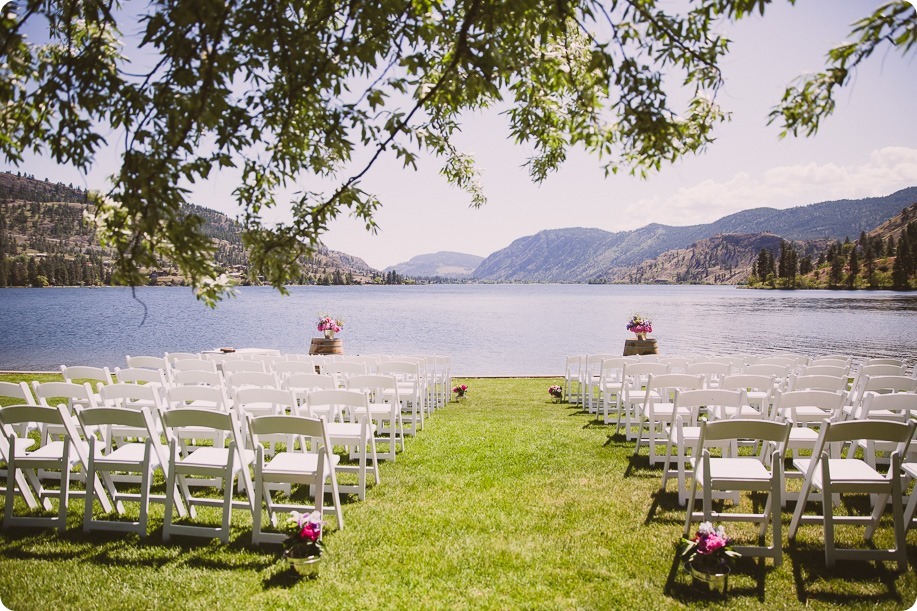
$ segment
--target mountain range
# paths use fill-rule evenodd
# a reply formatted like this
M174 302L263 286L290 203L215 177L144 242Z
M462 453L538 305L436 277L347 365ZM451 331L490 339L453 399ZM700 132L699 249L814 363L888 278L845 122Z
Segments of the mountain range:
M679 227L655 223L632 231L615 232L583 227L546 230L519 239L486 257L446 251L421 255L383 270L407 278L504 282L552 282L701 283L734 284L746 280L755 257L762 248L777 252L783 239L792 242L799 254L814 258L825 250L828 243L870 231L897 236L912 216L900 214L917 202L917 187L910 187L884 197L832 201L785 209L756 208L725 216L711 223ZM89 208L85 192L77 187L0 172L0 280L0 286L34 284L35 276L46 275L51 284L90 284L106 282L111 254L101 249L82 213ZM302 283L379 283L381 273L353 255L321 247L310 259L303 261ZM240 240L241 225L224 214L198 206L188 206L188 211L204 218L204 232L215 241L217 261L242 279L247 278L248 258ZM163 270L157 270L160 281L181 282L166 265Z
M785 209L757 208L735 213L708 224L676 227L654 223L635 230L614 233L594 228L572 228L547 230L515 240L509 246L486 257L474 272L473 277L480 280L498 282L602 282L655 281L659 279L645 269L643 274L635 272L642 265L672 251L687 250L699 243L708 247L711 239L721 244L723 253L736 252L741 245L742 251L757 252L762 247L771 247L782 239L793 241L829 240L857 237L861 232L870 231L917 201L917 187L910 187L884 197L833 201ZM725 271L731 266L726 259L718 282L736 282L735 267L741 265L747 277L750 260L745 264L735 257L732 271ZM678 255L672 254L667 257L674 266Z

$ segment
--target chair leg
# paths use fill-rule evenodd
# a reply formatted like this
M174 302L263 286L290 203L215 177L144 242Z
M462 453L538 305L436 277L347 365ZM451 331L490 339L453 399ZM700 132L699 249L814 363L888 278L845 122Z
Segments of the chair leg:
M684 532L685 537L690 537L690 527L692 520L697 483L696 479L693 479L690 494L687 500L687 507L686 520Z
M833 508L830 481L828 473L827 460L822 463L823 470L822 491L822 508L825 539L825 548L826 566L830 568L834 567L836 562L834 533Z

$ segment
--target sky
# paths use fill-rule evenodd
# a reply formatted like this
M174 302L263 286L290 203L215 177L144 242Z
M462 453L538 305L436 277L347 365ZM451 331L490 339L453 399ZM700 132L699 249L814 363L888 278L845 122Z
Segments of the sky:
M329 247L361 258L372 267L382 269L421 254L450 250L484 257L540 230L570 227L595 227L612 232L636 229L650 223L689 225L711 222L727 214L761 206L784 208L832 200L882 196L917 184L917 122L914 111L917 94L917 53L907 57L881 49L855 71L851 85L838 92L836 112L822 123L817 136L779 139L779 125L767 125L767 115L796 77L823 69L827 50L848 39L851 23L870 13L883 2L872 0L798 0L795 6L778 2L768 8L765 17L755 16L724 25L723 30L733 42L722 64L726 82L717 100L733 119L716 127L715 140L704 152L669 165L645 180L623 174L606 178L598 159L580 150L571 150L564 166L539 185L531 182L523 166L529 151L512 143L505 119L498 109L467 115L458 146L476 157L488 202L482 209L471 209L469 195L449 185L439 174L440 160L421 156L418 171L404 170L397 161L384 159L375 165L362 183L362 188L377 195L383 204L376 214L379 233L367 233L362 222L345 216L333 222L322 240ZM20 169L37 177L104 190L115 166L116 151L107 151L87 176L35 157L19 168L0 165L0 169ZM194 190L195 203L235 216L240 212L230 194L237 175L219 175ZM289 209L277 209L265 216L269 220L289 220Z

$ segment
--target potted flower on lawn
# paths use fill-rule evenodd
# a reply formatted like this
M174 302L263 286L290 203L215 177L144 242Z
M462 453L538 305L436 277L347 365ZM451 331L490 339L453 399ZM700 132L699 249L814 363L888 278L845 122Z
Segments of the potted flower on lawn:
M317 511L307 514L292 511L286 524L289 537L284 541L284 555L292 569L301 575L313 577L317 574L323 551L323 544L321 539L323 522L321 512Z
M715 528L711 522L702 522L693 538L682 538L682 544L686 546L682 554L686 568L692 577L693 587L707 593L725 595L727 588L728 576L735 558L742 556L732 549L732 540L726 534L723 525Z
M463 399L468 391L468 386L464 384L456 385L451 391L456 394L456 399L459 400Z
M557 402L563 398L563 390L561 386L557 385L551 385L548 390L549 394L555 399L555 402Z

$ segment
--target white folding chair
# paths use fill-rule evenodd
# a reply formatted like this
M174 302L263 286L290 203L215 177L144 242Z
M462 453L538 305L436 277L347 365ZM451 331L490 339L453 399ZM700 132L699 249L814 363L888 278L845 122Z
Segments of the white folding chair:
M238 423L234 414L189 408L165 411L162 417L169 443L169 466L166 490L173 490L177 484L191 519L197 520L196 506L213 506L222 508L221 526L216 527L193 524L177 524L173 522L174 504L171 500L166 502L163 526L163 540L168 542L173 534L218 538L225 543L229 540L231 515L233 508L254 511L253 486L249 469L254 459L254 452L244 448ZM228 447L202 446L182 453L179 446L179 438L188 437L180 432L186 428L197 430L209 428L215 431L223 431L230 439ZM223 499L193 496L188 481L195 478L206 478L210 481L216 480L222 483ZM247 497L245 501L233 501L233 483L238 477L240 485Z
M598 414L599 408L599 401L601 401L601 390L600 385L602 370L602 362L607 359L617 358L619 355L609 354L591 354L586 356L585 363L585 370L582 378L584 382L584 408L590 413Z
M570 355L565 358L564 391L564 400L570 403L578 404L583 401L585 363L586 355Z
M347 389L368 394L369 398L369 406L367 414L370 419L376 426L376 442L388 444L388 452L382 453L380 457L395 461L398 446L403 452L405 445L404 429L397 381L394 376L377 374L355 375L347 379ZM356 414L358 418L363 415L358 410Z
M674 404L675 418L674 425L668 426L666 452L661 485L661 489L665 490L669 476L676 476L679 505L684 505L688 497L687 472L689 452L694 450L700 435L700 417L705 414L708 419L723 419L728 409L736 410L747 403L744 391L739 390L709 389L683 390L675 393ZM737 494L730 494L727 498L738 500ZM671 469L671 461L675 460L675 468ZM716 498L725 498L718 493Z
M664 363L652 363L639 361L626 363L622 373L623 379L623 389L620 409L624 412L624 420L625 436L627 440L636 439L636 435L632 430L632 426L636 423L636 412L639 406L644 404L647 398L647 394L651 392L645 388L649 375L659 375L668 373L670 367ZM616 432L620 431L621 425L619 421ZM660 398L657 394L656 398Z
M182 370L173 372L170 386L185 386L189 385L198 386L208 386L220 388L224 388L226 384L225 378L221 372L193 370Z
M252 434L255 450L254 477L255 495L252 540L253 544L282 542L288 535L280 533L264 533L262 527L262 502L266 506L269 522L277 527L277 511L306 511L333 512L337 519L339 529L343 529L344 523L335 468L340 459L332 451L331 442L322 420L289 415L275 416L262 416L251 419L248 426ZM309 486L314 502L311 506L289 502L284 504L274 500L271 486L278 484L297 484ZM292 435L298 439L298 450L293 445L267 461L260 437L265 436L272 437L279 434ZM332 502L331 506L324 505L325 481L330 485Z
M418 431L423 429L425 412L423 384L418 364L405 361L387 361L377 364L377 373L381 375L391 375L395 377L398 383L399 398L401 402L402 417L407 425L404 433L414 436Z
M33 380L32 385L33 394L39 405L51 407L57 405L61 399L65 399L68 412L73 416L75 409L79 407L86 408L99 406L97 395L92 389L88 381L81 384L66 382L47 382L41 383ZM63 426L49 423L44 423L39 425L41 433L41 443L46 443L49 437L59 437L64 436L66 431Z
M307 373L295 373L287 375L282 381L282 386L284 389L292 392L296 400L298 408L305 407L308 393L317 390L332 390L336 388L334 377L329 374ZM313 414L309 417L318 418L323 417L327 422L335 421L339 415L326 412Z
M798 458L793 461L796 468L806 474L801 493L790 525L789 539L795 539L800 524L821 523L824 529L826 565L833 567L838 559L895 560L900 571L906 570L907 562L902 483L902 460L912 439L917 422L904 423L879 420L866 421L852 420L841 422L824 422L812 458ZM834 535L834 523L866 525L865 539L870 542L890 495L892 503L895 547L884 549L863 549L837 548ZM838 447L862 441L875 441L896 444L897 448L891 455L889 471L883 475L865 461L849 455L841 459ZM847 493L870 494L879 495L870 516L857 515L835 516L832 495ZM808 499L813 490L821 490L821 515L804 515Z
M598 384L602 404L603 424L610 424L614 415L616 422L620 427L623 386L624 382L623 377L624 366L629 362L635 362L640 358L624 357L616 357L601 360L600 377Z
M770 414L774 396L777 391L777 384L774 376L747 374L743 373L726 376L720 382L719 387L725 390L745 390L748 406L743 406L737 413L730 416L743 417L766 417Z
M88 447L78 434L72 417L66 406L61 404L55 407L40 405L16 405L0 408L0 424L6 437L5 443L0 444L1 457L7 464L7 474L3 525L4 529L16 526L55 526L62 534L66 529L67 512L69 507L71 471L78 466L85 471L88 467ZM33 423L63 428L64 434L61 440L47 440L36 448L20 442L16 430ZM16 491L22 495L30 509L37 508L36 498L45 510L51 511L50 498L58 498L58 513L53 517L16 516L14 510ZM110 512L113 508L100 481L96 478L88 478L87 488L93 487L105 511ZM42 471L59 471L59 490L48 489L42 482Z
M678 374L649 374L646 386L645 400L642 406L638 406L637 420L639 428L634 455L638 455L642 443L644 430L646 430L650 465L655 465L657 461L656 444L666 440L668 431L678 416L689 417L691 412L686 408L676 408L674 401L675 394L679 391L704 389L705 380L703 375Z
M154 472L160 468L167 475L168 465L166 448L162 445L158 428L158 415L154 418L149 408L143 406L138 410L122 408L103 407L78 410L78 419L89 442L87 478L91 480L99 475L119 515L125 515L124 501L136 501L139 505L139 517L135 522L93 518L95 494L92 486L87 487L84 508L83 531L95 530L134 532L146 538L149 518L149 506L151 499L166 502L166 495L151 495L150 491ZM111 437L110 429L114 426L144 431L134 440L111 449L105 441ZM119 491L116 485L116 474L126 473L139 475L139 493ZM181 516L186 516L186 511L177 490L173 489L171 493Z
M354 456L358 462L356 467L338 464L337 468L340 473L357 473L357 485L339 483L340 492L355 492L361 500L365 499L367 484L367 474L371 472L377 486L380 482L379 466L376 445L376 426L367 415L369 411L369 397L366 393L337 389L313 391L307 395L307 410L332 408L348 415L348 422L334 422L326 423L326 429L333 445L341 445L347 448L353 460Z
M784 448L791 424L759 419L731 419L701 422L699 439L693 459L695 473L688 501L687 514L684 535L688 537L692 520L755 522L760 524L758 535L763 542L770 522L773 532L771 545L746 546L734 546L735 551L748 556L773 558L775 566L782 564L782 548L781 495L783 486L782 471ZM712 502L713 490L726 491L761 491L769 493L762 513L714 512ZM760 443L761 452L759 456L740 456L735 453L739 441ZM697 514L693 511L698 485L703 486L703 511ZM712 457L708 442L724 446L723 456Z
M707 361L705 362L695 362L686 366L685 373L692 375L703 375L708 388L718 388L721 380L730 374L732 367L730 363L724 362Z

